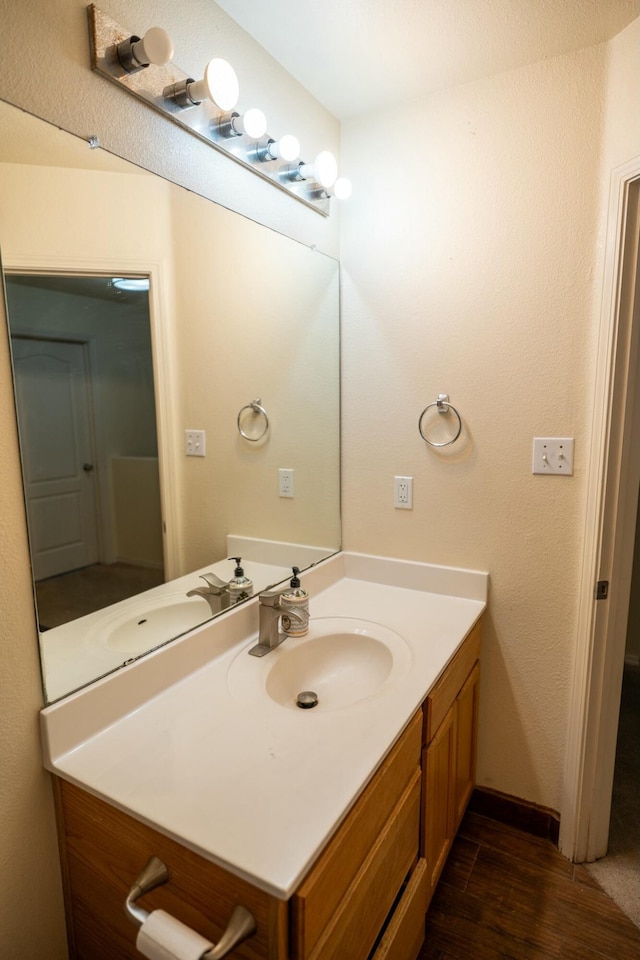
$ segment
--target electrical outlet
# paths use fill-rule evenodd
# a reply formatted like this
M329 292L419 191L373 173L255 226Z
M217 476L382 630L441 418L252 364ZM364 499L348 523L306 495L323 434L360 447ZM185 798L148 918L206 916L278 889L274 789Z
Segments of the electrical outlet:
M279 496L283 498L294 498L294 470L290 468L281 468L278 470L279 484Z
M532 474L562 475L571 476L573 471L574 438L535 438L533 440Z
M204 430L185 430L185 456L195 456L204 457L206 450L206 436Z
M394 507L401 509L412 509L412 489L413 477L408 477L396 476L394 479Z

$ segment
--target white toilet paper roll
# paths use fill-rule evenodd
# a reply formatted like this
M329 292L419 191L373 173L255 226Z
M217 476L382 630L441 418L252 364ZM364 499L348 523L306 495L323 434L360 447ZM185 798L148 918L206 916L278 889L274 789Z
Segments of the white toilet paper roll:
M150 960L200 960L205 953L212 948L213 944L163 910L154 910L148 917L139 929L136 944L137 949Z

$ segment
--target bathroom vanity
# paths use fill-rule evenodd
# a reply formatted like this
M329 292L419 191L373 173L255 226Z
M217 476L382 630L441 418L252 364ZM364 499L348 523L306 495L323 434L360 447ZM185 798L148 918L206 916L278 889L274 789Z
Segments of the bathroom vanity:
M400 638L384 679L352 696L352 703L322 697L315 711L301 711L276 699L268 677L300 641L291 638L258 662L246 654L255 636L257 607L252 602L85 691L43 711L45 763L54 774L71 956L80 960L137 960L136 931L122 909L131 885L151 854L168 866L170 881L140 899L146 910L163 909L215 943L224 931L234 905L242 904L254 915L257 931L229 954L247 960L414 960L424 937L424 916L474 785L481 625L487 586L487 575L341 553L304 575L304 586L311 594L311 651L335 632L338 620L365 642L366 659L373 658L377 624ZM245 659L264 671L266 696L261 698L259 681L250 698L244 696ZM175 682L162 688L167 672Z

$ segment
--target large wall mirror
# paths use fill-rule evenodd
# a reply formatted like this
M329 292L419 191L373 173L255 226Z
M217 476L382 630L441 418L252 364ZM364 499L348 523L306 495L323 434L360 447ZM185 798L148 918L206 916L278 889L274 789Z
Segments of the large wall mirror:
M338 262L109 154L10 105L0 102L0 243L45 693L50 703L283 580L294 565L303 569L340 549L339 480L339 283Z

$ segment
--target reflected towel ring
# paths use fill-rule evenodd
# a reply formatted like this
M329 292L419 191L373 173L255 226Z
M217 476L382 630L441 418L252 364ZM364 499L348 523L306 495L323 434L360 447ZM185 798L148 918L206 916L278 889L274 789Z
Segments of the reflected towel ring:
M420 435L425 442L434 447L444 447L453 444L459 437L462 430L462 422L461 417L457 409L449 402L449 398L447 394L439 394L437 400L427 405L420 415L418 422L418 427ZM451 439L441 442L437 442L429 439L422 430L422 420L427 411L434 406L438 408L438 413L445 414L452 410L457 418L458 424L457 430L455 434Z
M265 436L269 428L269 420L266 411L262 405L261 398L256 400L242 407L238 413L237 422L238 431L243 438L251 442L257 442ZM242 413L247 410L252 410L254 414L264 417L264 428L261 434L255 437L249 436L243 429L241 425Z

